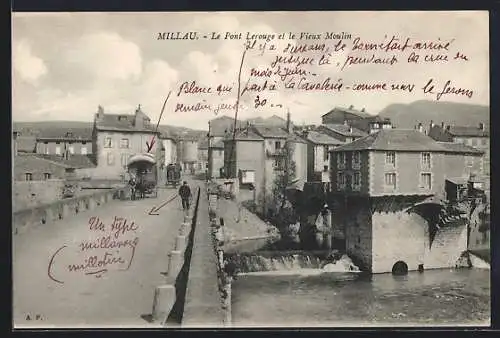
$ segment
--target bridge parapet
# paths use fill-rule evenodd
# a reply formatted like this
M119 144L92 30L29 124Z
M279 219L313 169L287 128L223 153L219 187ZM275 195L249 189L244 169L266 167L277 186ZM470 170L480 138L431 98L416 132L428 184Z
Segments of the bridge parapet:
M21 234L27 231L31 228L39 225L43 225L66 219L86 210L90 210L110 202L120 196L121 188L116 188L96 192L91 194L60 200L32 208L20 210L13 213L13 217L12 230L14 235Z

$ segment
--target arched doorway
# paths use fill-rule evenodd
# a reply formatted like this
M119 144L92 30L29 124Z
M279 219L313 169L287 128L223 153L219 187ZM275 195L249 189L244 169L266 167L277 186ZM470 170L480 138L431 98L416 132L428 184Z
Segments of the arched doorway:
M395 275L407 275L408 273L408 268L407 264L403 261L398 261L393 265L392 270L392 274Z

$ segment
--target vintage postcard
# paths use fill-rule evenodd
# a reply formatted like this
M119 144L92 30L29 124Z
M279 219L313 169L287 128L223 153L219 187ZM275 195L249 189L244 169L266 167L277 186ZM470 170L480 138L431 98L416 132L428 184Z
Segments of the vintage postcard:
M489 16L487 11L341 11L307 12L108 12L13 13L12 70L13 328L44 328L399 327L490 326L490 195Z

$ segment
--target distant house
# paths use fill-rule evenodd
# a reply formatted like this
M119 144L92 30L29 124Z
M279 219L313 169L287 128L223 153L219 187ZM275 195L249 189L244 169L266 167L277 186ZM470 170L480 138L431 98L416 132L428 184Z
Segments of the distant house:
M208 142L208 138L201 138L203 139L199 140L198 147L198 161L196 171L200 173L205 173L208 168L208 149L209 151Z
M169 134L164 132L163 131L160 135L160 139L162 144L163 160L162 161L165 166L169 164L177 163L178 158L177 153L177 142L176 138Z
M352 126L346 123L342 124L323 124L317 127L316 130L329 136L343 143L347 143L352 142L358 139L367 135L367 133Z
M357 110L352 105L348 108L340 107L336 107L322 116L322 124L346 124L354 127L367 133L371 133L383 129L392 129L392 124L390 119L368 114L364 108Z
M227 135L224 141L224 170L228 178L239 178L240 190L251 189L255 201L263 212L267 212L272 206L274 199L272 192L273 185L278 173L283 170L283 162L286 144L291 142L292 153L291 160L295 162L295 182L299 185L304 184L307 178L307 146L305 141L282 128L273 126L256 125L237 130L236 135Z
M235 120L228 116L221 116L209 121L208 142L208 175L212 178L217 178L221 177L221 172L224 165L224 148L223 141L226 135L234 130ZM246 124L241 121L236 121L236 128L241 128Z
M429 127L428 135L436 141L445 142L461 143L478 149L484 152L483 165L483 175L490 175L490 134L488 126L481 122L477 127L471 126L449 126L451 125L444 126L446 124L436 125L432 121Z
M93 148L92 152L95 157L97 165L93 173L94 177L116 179L123 178L127 170L128 159L135 154L140 153L145 153L147 150L147 142L150 143L154 136L156 140L151 148L150 152L155 154L160 164L160 150L158 138L159 134L150 122L150 118L143 112L140 106L136 109L135 114L105 114L103 108L99 107L98 112L95 114L93 136Z
M467 246L460 234L466 231L465 223L451 226L454 231L437 231L435 225L438 220L439 200L445 197L445 186L447 178L468 177L481 171L482 152L469 146L444 142L439 143L423 133L416 130L389 129L377 132L332 150L331 165L332 190L330 197L334 206L334 227L344 228L347 252L365 269L372 272L389 272L402 267L412 270L454 266L457 259Z
M328 135L312 130L308 131L306 130L301 133L301 135L307 142L307 164L308 182L321 182L325 183L330 182L330 162L329 158L331 150L338 146L343 145L344 143Z
M69 130L60 128L61 129L44 130L36 139L36 151L38 154L53 155L58 155L63 156L67 151L71 154L87 155L92 153L92 127L84 128L78 129L74 128Z
M189 173L195 173L197 164L199 160L199 151L198 147L199 141L198 139L192 136L180 136L177 141L177 151L178 161L181 165L184 172Z

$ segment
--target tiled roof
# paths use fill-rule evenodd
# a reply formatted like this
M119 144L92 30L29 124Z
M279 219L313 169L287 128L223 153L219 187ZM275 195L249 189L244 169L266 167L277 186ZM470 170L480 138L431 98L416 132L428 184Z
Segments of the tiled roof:
M137 128L135 125L135 115L115 114L101 114L99 118L96 126L98 130L105 130L139 132L154 132L155 126L151 124L142 128ZM141 114L147 119L147 115Z
M280 127L271 126L259 125L255 125L257 126L253 126L253 128L257 134L258 134L264 138L287 138L289 135L284 129Z
M217 118L213 119L209 121L210 129L210 136L223 136L227 133L225 132L232 130L233 127L234 129L234 118L227 116L224 115ZM242 121L238 120L237 123L237 128L240 128L246 124Z
M18 136L16 140L17 144L17 148L18 152L22 152L33 153L36 151L36 139L35 137L25 136Z
M49 160L58 164L64 165L64 166L77 169L82 168L92 168L97 166L92 159L92 155L84 155L74 154L70 155L68 159L64 159L61 155L56 155L36 154L35 156L42 159Z
M343 112L351 114L358 116L362 118L369 118L374 116L364 112L355 109L340 107L336 107L329 112L321 116L323 117L328 115L332 113L341 112Z
M265 139L262 137L253 130L251 128L242 130L236 132L235 137L236 140L242 140L261 141ZM230 141L234 138L232 132L231 134L227 134L224 140L225 142Z
M340 145L344 143L328 135L315 131L308 131L306 138L309 141L315 144L326 145Z
M478 127L470 126L450 126L447 130L448 133L454 136L458 136L471 137L475 136L478 137L489 137L489 130L483 130ZM484 127L488 128L487 126Z
M345 136L358 137L362 137L367 135L368 134L354 127L342 124L324 124L325 127L341 135Z
M37 163L49 162L64 168L70 168L72 167L59 161L53 161L49 159L45 158L42 157L37 154L31 153L27 153L23 154L20 154L14 158L14 166L20 168L28 169L32 169L37 167Z
M92 135L93 127L90 123L89 126L84 128L58 128L42 129L38 135L36 140L42 140L64 139L85 140L92 140Z
M466 153L477 154L481 154L484 152L480 150L461 143L445 142L436 142L440 145L448 152Z
M386 129L369 135L337 148L332 151L345 151L368 150L411 151L424 151L445 152L446 148L438 143L428 136L414 129Z

